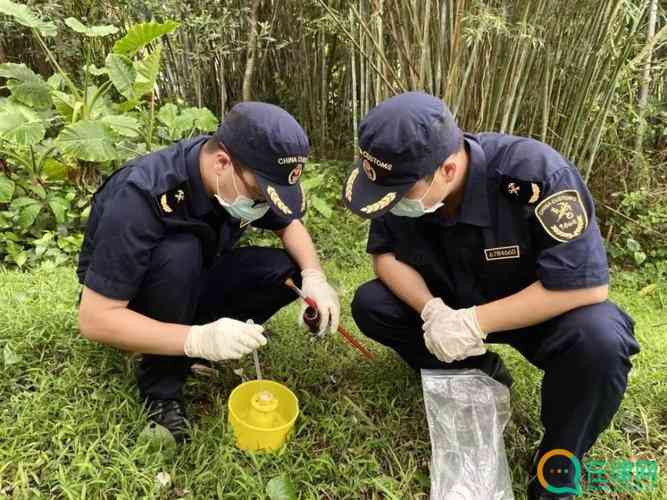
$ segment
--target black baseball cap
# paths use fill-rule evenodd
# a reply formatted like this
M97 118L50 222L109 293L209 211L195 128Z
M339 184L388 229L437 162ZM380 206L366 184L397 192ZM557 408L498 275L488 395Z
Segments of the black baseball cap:
M278 106L266 103L248 101L237 104L231 109L214 135L214 139L223 144L232 157L253 171L262 191L274 212L292 219L301 218L305 209L305 197L299 179L306 164L309 151L309 141L303 129L292 115Z
M353 164L353 168L343 188L343 200L345 205L356 214L365 218L375 218L390 210L411 188L417 181L430 175L438 169L444 160L460 149L462 133L450 111L441 99L422 92L407 92L387 99L371 109L359 126L359 159Z

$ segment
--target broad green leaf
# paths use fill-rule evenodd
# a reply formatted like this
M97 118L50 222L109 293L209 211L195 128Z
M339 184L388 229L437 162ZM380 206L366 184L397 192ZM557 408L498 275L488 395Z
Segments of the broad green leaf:
M29 197L25 196L20 197L16 198L12 201L10 205L12 209L17 211L27 206L40 203L35 200Z
M177 116L178 116L178 109L176 105L171 103L168 103L161 107L157 115L158 120L162 122L166 126L171 129L175 128Z
M0 112L0 137L21 146L30 146L39 143L44 137L46 133L46 129L42 120L35 112L22 106L13 106L10 111Z
M70 17L65 19L65 24L76 32L81 33L89 37L103 37L108 35L118 33L118 28L112 25L86 26L78 20L72 17Z
M9 203L13 196L15 189L15 183L10 179L4 175L0 173L0 203Z
M180 23L173 21L167 21L164 23L153 22L140 23L131 26L126 35L115 43L112 50L117 54L122 54L130 56L151 42L176 29Z
M639 266L643 264L646 260L647 256L644 252L640 251L636 251L635 253L634 251L634 257L635 263Z
M192 118L194 123L194 127L200 130L210 132L214 131L218 128L219 122L215 115L207 108L190 107L185 109L181 112L182 115L186 115Z
M55 217L58 224L65 224L65 216L66 212L69 207L69 203L65 199L58 197L52 197L48 202L49 206L53 212Z
M24 64L5 63L0 65L0 77L4 77L8 79L7 86L16 100L26 105L38 108L47 108L51 106L50 87L43 79Z
M41 204L37 203L32 204L28 205L22 209L19 215L18 222L19 226L23 228L28 228L33 225L36 219L42 208Z
M19 268L24 267L22 266L26 263L28 256L27 251L23 251L14 257L15 262Z
M297 494L295 486L291 479L288 478L284 473L271 479L267 484L266 489L266 493L270 500L297 500Z
M29 187L30 187L31 191L37 195L42 200L46 198L46 192L44 188L41 184L36 184L31 183Z
M24 64L10 63L4 63L0 65L0 77L4 77L8 79L13 79L21 81L28 81L40 78L34 71L29 68Z
M175 138L181 139L185 134L185 133L193 129L194 125L194 117L188 114L179 114L176 118L174 125L174 132Z
M134 85L134 93L138 96L149 94L154 90L160 67L162 47L160 43L155 49L142 60L135 62L135 67L137 75Z
M21 82L17 80L9 80L7 86L14 98L18 101L26 105L39 109L51 108L52 102L50 94L51 89L45 81L40 79Z
M53 158L48 158L44 163L42 169L42 173L50 180L63 180L67 178L67 172L68 168L67 165Z
M114 86L122 96L123 95L126 99L131 100L135 98L133 85L137 75L130 59L126 56L115 54L108 54L106 61L106 66L110 78Z
M98 162L101 161L108 161L117 158L118 154L114 146L114 139L105 125L99 122L87 120L82 120L64 128L56 140L57 144L64 153L81 160Z
M69 94L62 92L58 90L53 90L52 95L54 105L58 113L64 117L66 121L71 121L72 117L77 101L75 97Z
M54 73L54 74L50 76L47 80L47 84L53 89L55 90L59 90L64 87L63 86L65 82L65 81L62 75L58 73Z
M141 126L139 121L131 116L123 115L108 115L103 117L100 121L107 125L115 132L120 135L133 138L139 136L140 128Z
M4 229L9 228L11 224L5 215L6 212L0 212L0 229Z
M641 247L639 243L635 240L629 237L626 241L626 246L630 251L637 252L641 251Z
M52 22L46 22L41 20L25 5L15 3L9 0L0 0L0 13L10 16L17 22L22 25L38 30L44 36L55 36L57 33L56 25Z

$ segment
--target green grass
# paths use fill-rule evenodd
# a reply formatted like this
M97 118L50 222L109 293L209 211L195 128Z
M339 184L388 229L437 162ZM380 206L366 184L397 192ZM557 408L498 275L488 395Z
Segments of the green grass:
M175 456L163 455L136 441L146 422L134 387L133 358L116 350L91 343L78 335L75 303L78 290L72 268L42 268L30 273L0 270L0 348L5 364L0 381L0 495L16 498L176 498L185 491L187 498L266 498L266 484L274 477L284 473L294 484L301 498L428 498L430 448L419 379L393 353L369 341L364 342L379 355L376 363L366 363L337 336L315 344L295 324L295 304L280 312L268 325L277 337L260 355L266 376L293 388L300 401L302 412L289 445L276 455L243 453L235 448L226 421L226 397L241 380L232 371L239 363L224 363L218 380L195 378L188 385L188 403L197 427L192 441ZM637 292L647 279L634 274L617 277L612 295L637 320L637 335L644 349L634 360L626 398L611 427L601 436L588 458L610 461L635 457L659 460L663 471L667 465L667 330L665 312L657 294L642 296ZM529 453L540 440L539 409L539 372L510 348L498 347L513 373L512 419L504 435L517 498L524 498ZM343 323L360 337L349 314L349 303L356 286L370 277L372 271L364 258L341 268L328 264L328 271L342 290ZM632 498L667 499L667 482L663 473L656 490ZM173 485L161 490L155 479L160 471L170 473ZM254 374L251 358L240 363L249 375ZM631 498L621 495L587 496L583 498Z

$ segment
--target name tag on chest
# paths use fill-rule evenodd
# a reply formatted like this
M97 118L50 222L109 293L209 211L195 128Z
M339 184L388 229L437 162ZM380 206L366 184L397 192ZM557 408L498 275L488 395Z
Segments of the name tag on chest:
M492 261L510 259L516 259L520 258L520 247L517 245L511 245L513 246L508 246L485 249L484 250L485 257L487 261Z

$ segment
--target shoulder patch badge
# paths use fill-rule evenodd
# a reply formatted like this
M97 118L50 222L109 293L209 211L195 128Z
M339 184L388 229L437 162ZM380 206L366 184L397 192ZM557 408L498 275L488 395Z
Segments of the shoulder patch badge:
M162 194L157 197L158 207L163 216L170 215L186 200L186 190L184 185L181 185L173 189Z
M522 203L531 204L535 204L540 200L543 190L542 183L534 181L527 181L504 175L501 178L501 182L500 186L501 192L511 199Z
M549 196L542 201L535 209L535 214L540 223L549 236L560 242L568 242L578 237L585 231L588 226L588 216L579 194L577 190L572 189L560 191Z

